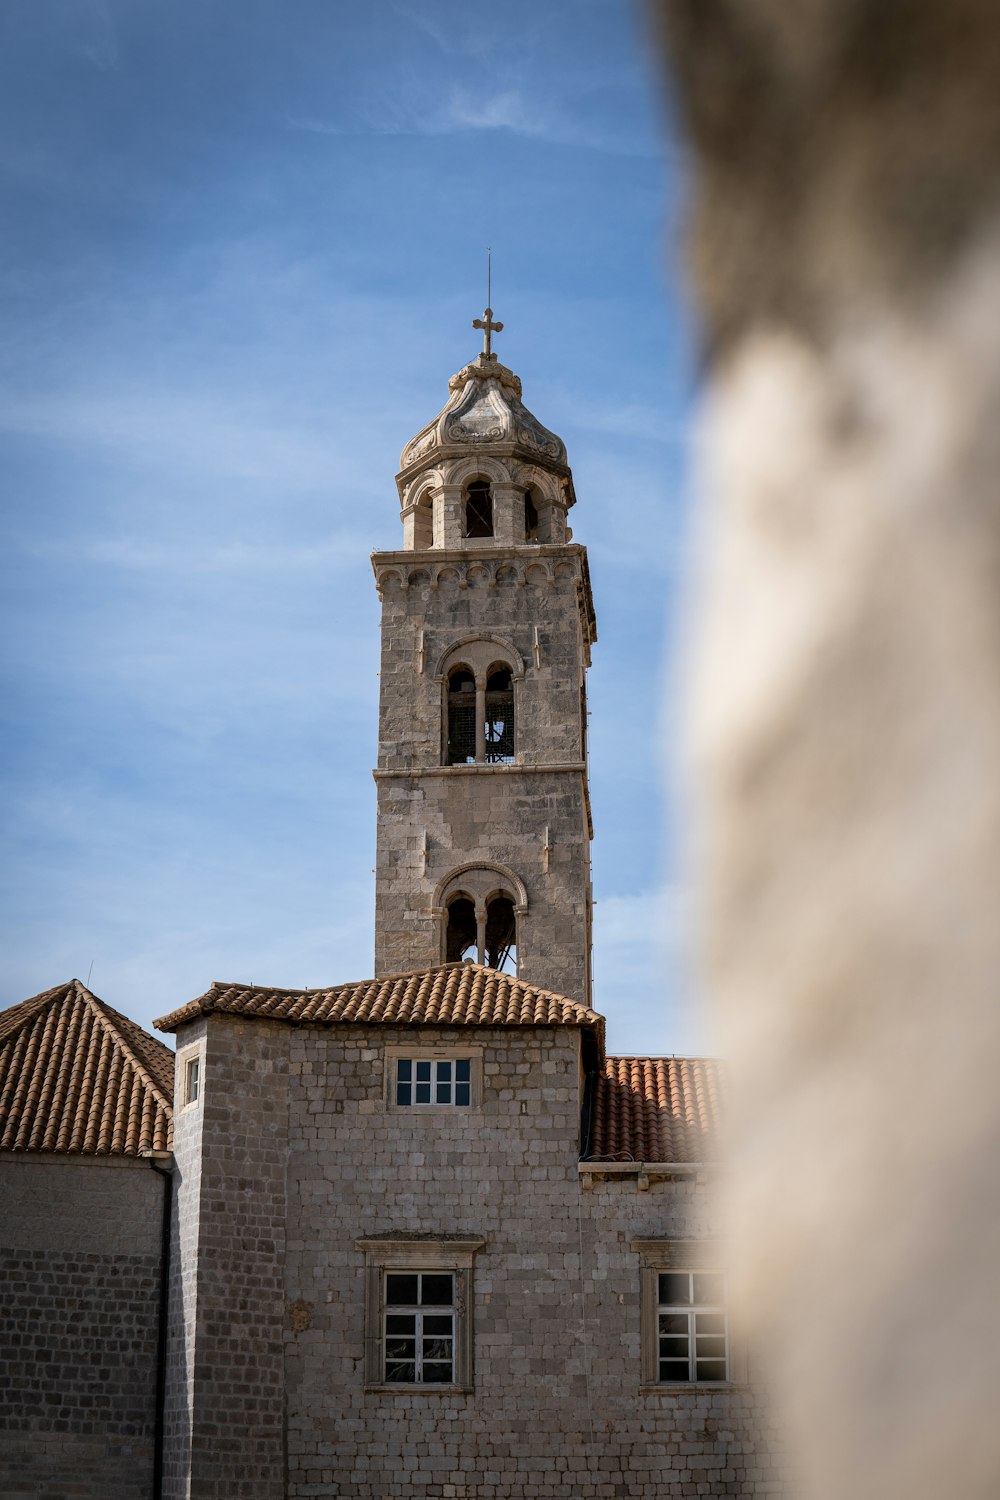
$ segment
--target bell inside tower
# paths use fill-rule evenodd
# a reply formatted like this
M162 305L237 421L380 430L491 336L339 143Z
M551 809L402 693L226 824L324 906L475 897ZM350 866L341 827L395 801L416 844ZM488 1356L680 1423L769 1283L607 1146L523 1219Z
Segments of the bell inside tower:
M446 962L478 962L507 973L517 974L516 915L512 898L499 892L484 902L477 902L464 895L457 895L448 903L445 949Z
M468 539L489 538L494 537L493 502L490 484L484 480L476 480L469 484L467 491L464 534Z

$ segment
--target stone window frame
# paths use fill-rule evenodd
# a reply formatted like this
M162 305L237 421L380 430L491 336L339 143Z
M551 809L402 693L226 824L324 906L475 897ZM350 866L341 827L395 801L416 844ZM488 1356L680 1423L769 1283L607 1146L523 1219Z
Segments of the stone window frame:
M678 1271L725 1271L724 1243L716 1239L656 1239L639 1238L631 1240L631 1248L640 1258L640 1389L642 1393L725 1390L747 1382L747 1350L731 1312L727 1307L728 1377L725 1381L663 1381L659 1380L658 1299L658 1277L661 1272Z
M175 1086L178 1111L196 1110L201 1105L205 1090L205 1039L200 1040L182 1049L176 1054L175 1069ZM196 1065L198 1069L197 1082L197 1093L195 1097L190 1097L190 1085L192 1065Z
M414 1119L429 1115L450 1115L464 1117L482 1107L484 1047L480 1046L466 1046L459 1044L409 1046L402 1044L385 1047L382 1101L387 1111ZM471 1096L469 1105L443 1104L397 1105L395 1101L395 1063L400 1058L437 1061L467 1058L471 1060Z
M391 1236L358 1239L354 1244L365 1256L365 1333L364 1390L368 1392L414 1396L473 1392L473 1268L475 1255L486 1243L485 1237L456 1235L419 1237ZM455 1278L454 1379L452 1383L388 1383L384 1377L383 1325L385 1283L388 1272L451 1272Z

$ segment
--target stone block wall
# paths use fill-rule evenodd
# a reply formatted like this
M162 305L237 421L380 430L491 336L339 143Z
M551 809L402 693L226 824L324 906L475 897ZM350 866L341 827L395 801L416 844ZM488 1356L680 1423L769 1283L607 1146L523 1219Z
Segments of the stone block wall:
M164 1184L147 1163L135 1159L12 1154L0 1157L0 1489L4 1500L150 1500L153 1478L156 1355L160 1284L160 1255Z
M518 917L518 974L525 981L589 1004L590 840L586 818L585 779L581 772L520 772L515 768L456 767L444 776L395 778L379 781L376 913L376 973L387 974L443 962L439 919L434 911L435 889L455 868L478 859L503 864L524 882L529 910Z
M175 1152L178 1176L172 1336L170 1346L165 1500L285 1500L282 1331L285 1246L285 1177L287 1153L287 1058L290 1028L218 1017L186 1027L178 1037L178 1067L191 1045L203 1045L201 1096L196 1105L179 1109L175 1118Z
M528 911L518 929L519 974L525 980L587 1002L590 991L590 820L586 770L584 680L587 657L579 600L584 583L582 547L519 547L497 558L464 555L450 560L377 553L375 562L383 600L376 876L376 973L380 975L438 963L443 959L439 919L433 912L437 884L459 865L480 860L505 864L528 888ZM515 765L442 767L445 688L437 669L448 649L473 635L510 641L525 668L515 685Z
M611 1181L583 1190L579 1172L580 1037L574 1028L301 1027L215 1016L206 1020L197 1301L192 1350L194 1417L190 1489L170 1492L197 1500L316 1500L586 1500L623 1495L649 1500L692 1495L768 1497L783 1494L760 1394L745 1386L642 1390L640 1351L640 1262L632 1238L711 1238L718 1232L706 1187L692 1183ZM388 1237L482 1240L471 1271L472 1370L470 1391L366 1387L366 1264L358 1241ZM453 1111L395 1110L386 1103L386 1048L481 1049L483 1086L478 1107Z
M436 674L442 657L454 643L467 637L495 634L512 641L527 669L517 694L517 754L523 764L578 763L582 758L580 691L588 653L583 641L579 596L583 583L583 549L575 546L513 549L502 558L466 556L429 562L430 555L378 554L374 557L382 600L382 640L380 680L379 768L404 771L437 767L442 763L442 684ZM540 661L535 663L534 630L538 626ZM419 665L420 633L423 637L423 670Z

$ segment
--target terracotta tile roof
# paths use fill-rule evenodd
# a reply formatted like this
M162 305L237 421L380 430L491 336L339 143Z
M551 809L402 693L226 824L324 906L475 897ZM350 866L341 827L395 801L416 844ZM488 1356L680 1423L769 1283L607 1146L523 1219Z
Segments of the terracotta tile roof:
M586 1160L693 1163L708 1160L715 1154L722 1105L723 1085L721 1065L714 1059L663 1057L607 1057L595 1089L591 1135Z
M0 1012L0 1150L137 1156L148 1150L170 1150L171 1140L174 1054L160 1041L96 997L76 979Z
M522 982L512 976L476 964L456 963L317 990L294 990L216 983L208 992L153 1023L160 1029L170 1031L202 1014L223 1013L279 1020L296 1024L326 1025L340 1023L454 1026L541 1026L574 1025L593 1029L603 1047L603 1017L573 1000Z

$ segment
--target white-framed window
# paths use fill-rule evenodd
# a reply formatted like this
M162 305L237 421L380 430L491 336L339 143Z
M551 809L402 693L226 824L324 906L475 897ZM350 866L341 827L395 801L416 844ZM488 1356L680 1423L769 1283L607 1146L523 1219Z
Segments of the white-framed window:
M388 1109L413 1112L464 1110L478 1107L481 1099L482 1075L482 1048L414 1047L387 1048L385 1068L385 1098Z
M365 1385L368 1390L402 1391L471 1390L473 1345L472 1310L473 1257L484 1239L457 1237L402 1238L394 1236L356 1241L365 1256L366 1276L365 1315L366 1332Z
M632 1248L640 1258L641 1380L644 1388L745 1381L746 1377L746 1351L734 1334L725 1296L725 1278L722 1269L723 1248L717 1240L659 1240L633 1239Z
M728 1356L728 1333L722 1273L718 1271L669 1270L657 1272L657 1381L666 1383L727 1381L729 1377Z
M454 1271L385 1270L384 1275L383 1320L383 1377L386 1383L425 1384L455 1384L456 1275Z
M427 1058L398 1056L395 1060L395 1093L394 1102L397 1107L418 1107L432 1105L467 1107L471 1105L472 1071L472 1057Z
M197 1103L200 1096L201 1082L201 1059L198 1054L186 1060L184 1074L184 1105Z
M194 1108L200 1104L204 1094L204 1078L205 1074L204 1053L205 1044L203 1039L178 1052L175 1059L175 1089L176 1107L178 1111Z

